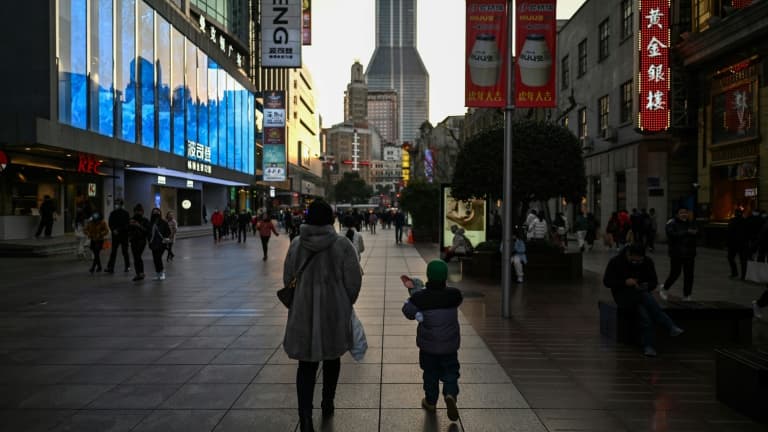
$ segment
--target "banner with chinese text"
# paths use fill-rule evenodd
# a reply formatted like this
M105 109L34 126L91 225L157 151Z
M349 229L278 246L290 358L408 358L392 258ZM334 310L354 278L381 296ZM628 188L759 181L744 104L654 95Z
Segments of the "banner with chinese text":
M302 45L311 45L311 0L302 0Z
M556 69L555 65L557 38L556 0L516 0L516 49L517 57L514 70L515 74L514 103L516 107L551 108L557 107L556 94Z
M639 99L639 127L642 131L657 132L668 129L670 122L669 91L670 87L669 50L671 45L669 21L670 7L670 0L642 0L639 7L640 29L638 85Z
M264 128L263 157L263 181L285 181L287 177L285 130L286 121L285 96L283 91L267 91L263 93L264 99L263 105L264 115L263 124Z
M261 31L262 51L261 66L266 67L287 67L296 68L301 67L302 25L302 0L281 0L281 2L267 1L261 1Z
M496 107L503 108L506 104L506 94L507 40L507 0L467 0L466 19L466 43L465 50L466 54L465 75L465 107Z

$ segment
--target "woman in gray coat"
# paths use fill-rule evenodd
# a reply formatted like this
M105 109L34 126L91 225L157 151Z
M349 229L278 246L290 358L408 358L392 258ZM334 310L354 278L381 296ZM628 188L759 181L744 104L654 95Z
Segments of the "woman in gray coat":
M340 357L352 347L351 308L359 296L362 278L356 250L349 240L336 232L333 226L334 217L331 207L324 201L316 200L309 207L305 224L301 225L299 236L292 241L284 265L284 281L286 285L305 263L307 263L299 280L288 316L283 346L288 356L299 361L296 383L301 431L313 431L312 416L314 387L319 362L323 361L323 373L322 410L323 417L331 417L334 412L334 399L340 368Z

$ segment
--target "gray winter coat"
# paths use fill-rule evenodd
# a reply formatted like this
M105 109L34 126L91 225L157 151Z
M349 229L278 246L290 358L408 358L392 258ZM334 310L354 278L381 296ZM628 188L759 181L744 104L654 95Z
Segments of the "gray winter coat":
M336 232L332 225L318 226L303 224L300 229L300 236L292 240L284 265L284 283L288 283L312 252L316 254L305 268L297 286L292 306L289 311L283 345L288 356L293 359L314 362L338 358L348 351L352 345L351 311L361 288L362 276L356 250L349 240Z

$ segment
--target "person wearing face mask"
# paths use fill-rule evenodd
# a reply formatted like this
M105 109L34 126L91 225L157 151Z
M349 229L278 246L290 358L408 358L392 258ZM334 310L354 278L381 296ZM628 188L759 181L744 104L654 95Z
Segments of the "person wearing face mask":
M143 205L137 203L133 210L134 213L129 222L128 229L128 234L136 275L132 281L139 281L145 278L142 254L146 246L150 227L149 222L144 215Z
M152 208L151 215L149 222L150 225L148 233L148 239L149 247L152 253L155 271L156 273L154 280L159 281L165 280L165 275L162 257L170 240L171 232L169 225L162 217L160 208Z
M646 356L652 357L657 355L655 348L655 328L654 324L663 326L671 336L677 336L683 333L683 329L679 328L661 308L652 294L658 283L658 279L653 261L645 255L645 247L640 244L632 244L622 253L612 258L607 265L603 280L604 285L609 288L618 307L636 310L641 332L641 342Z

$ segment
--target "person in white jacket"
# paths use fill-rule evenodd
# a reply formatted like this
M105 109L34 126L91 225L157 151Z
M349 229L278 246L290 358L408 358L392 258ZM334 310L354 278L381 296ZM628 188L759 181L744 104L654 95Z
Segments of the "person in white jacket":
M529 240L542 240L546 239L548 231L548 226L546 221L544 218L544 213L540 212L535 220L534 220L528 225L527 236Z

